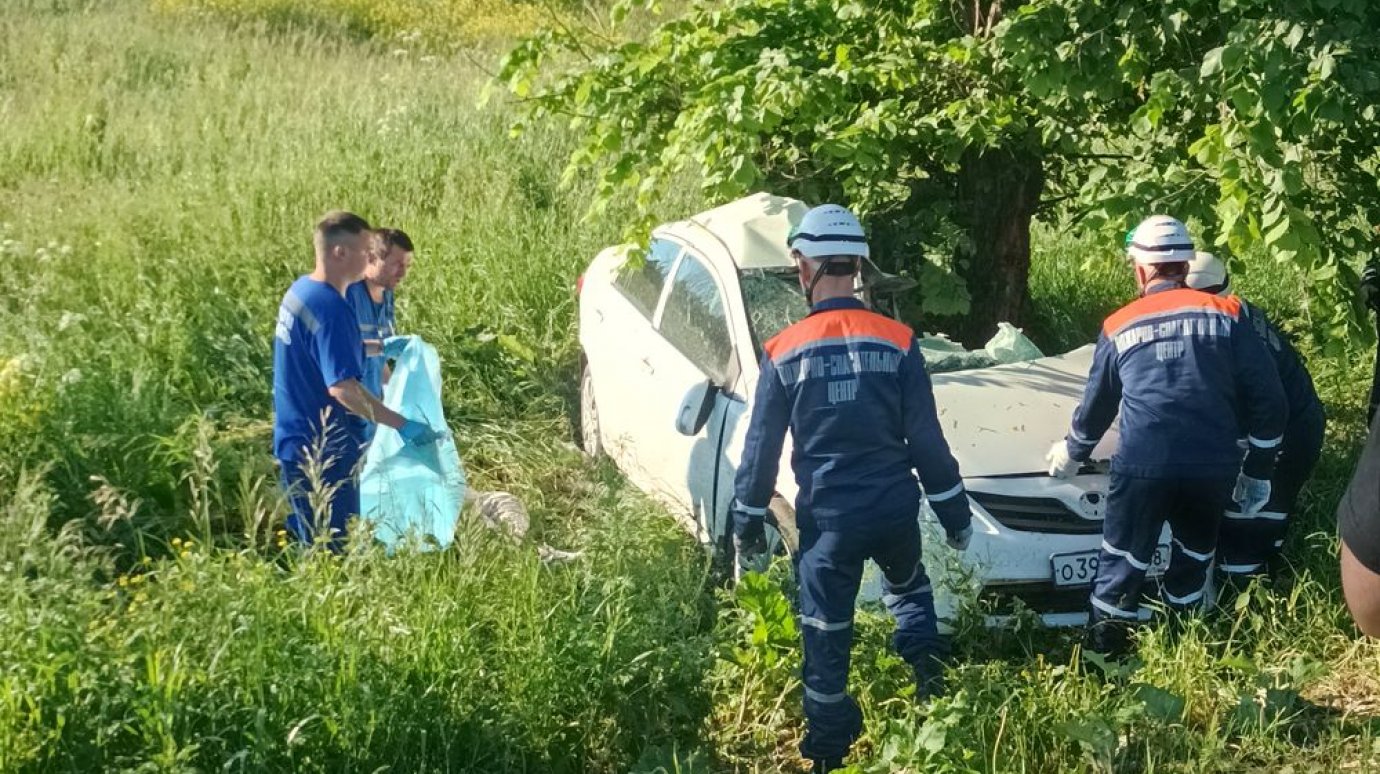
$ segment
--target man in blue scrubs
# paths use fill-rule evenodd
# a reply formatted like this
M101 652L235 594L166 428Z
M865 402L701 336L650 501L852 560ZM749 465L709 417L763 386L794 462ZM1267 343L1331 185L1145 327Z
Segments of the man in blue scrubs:
M438 436L432 429L388 409L363 386L363 344L355 315L345 297L346 290L363 275L372 233L367 222L351 212L331 212L317 224L314 235L316 265L313 273L298 278L282 298L274 338L274 450L292 510L286 526L297 539L308 544L321 537L333 551L342 547L349 517L360 512L356 469L362 457L366 422L379 422L399 430L407 443L422 446L434 443Z
M375 248L366 266L362 279L349 287L346 297L355 313L364 347L363 384L374 396L381 398L389 374L387 361L398 356L400 351L386 351L385 342L396 334L394 291L408 273L413 257L413 243L404 231L384 227L374 232L377 236ZM366 431L372 437L374 426L372 422Z

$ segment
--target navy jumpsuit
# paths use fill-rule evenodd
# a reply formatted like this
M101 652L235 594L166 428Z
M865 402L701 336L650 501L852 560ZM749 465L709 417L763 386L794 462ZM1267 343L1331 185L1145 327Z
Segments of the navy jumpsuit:
M1259 513L1244 516L1236 507L1229 508L1223 521L1219 538L1218 568L1229 577L1247 577L1263 573L1267 563L1282 547L1290 515L1296 506L1298 497L1320 457L1325 428L1325 414L1311 378L1298 353L1287 339L1260 310L1241 300L1242 313L1263 340L1272 355L1288 401L1289 417L1273 477L1270 500Z
M871 312L855 299L832 299L816 304L811 315L766 343L746 443L736 481L735 518L740 522L763 517L774 492L786 430L793 436L792 466L799 489L796 511L801 543L795 559L804 650L803 675L807 732L800 751L808 759L843 757L862 729L861 712L847 691L854 608L866 559L874 559L884 573L884 603L897 622L893 647L912 666L921 685L932 685L946 651L937 630L931 586L922 563L918 516L923 488L947 532L956 533L968 527L971 519L966 493L937 418L931 384L913 332L901 323Z
M1163 599L1172 608L1189 608L1202 602L1217 544L1220 521L1230 502L1237 473L1264 480L1271 476L1288 412L1283 387L1264 342L1243 316L1240 301L1172 285L1157 288L1108 317L1097 342L1092 370L1066 442L1071 458L1084 462L1119 413L1120 443L1111 465L1111 480L1098 569L1090 598L1092 623L1107 620L1133 621L1138 618L1142 587L1164 523L1168 522L1172 532L1170 563L1163 580ZM1245 457L1238 443L1242 430L1249 434Z

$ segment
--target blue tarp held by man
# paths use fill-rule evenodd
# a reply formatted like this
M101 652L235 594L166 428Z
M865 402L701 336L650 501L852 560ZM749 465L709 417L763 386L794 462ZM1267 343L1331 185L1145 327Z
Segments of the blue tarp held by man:
M452 436L445 433L437 443L424 447L408 446L396 430L380 425L368 449L360 481L361 516L373 525L374 537L392 549L411 535L445 549L453 542L458 515L465 501L466 477ZM446 427L440 396L440 362L436 349L416 336L408 336L395 363L384 396L385 405L404 416L418 418L435 428Z

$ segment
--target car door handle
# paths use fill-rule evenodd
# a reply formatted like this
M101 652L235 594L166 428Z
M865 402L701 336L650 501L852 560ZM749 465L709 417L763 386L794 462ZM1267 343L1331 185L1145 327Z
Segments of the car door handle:
M645 357L640 360L644 371L648 374L655 374L655 369L650 357Z

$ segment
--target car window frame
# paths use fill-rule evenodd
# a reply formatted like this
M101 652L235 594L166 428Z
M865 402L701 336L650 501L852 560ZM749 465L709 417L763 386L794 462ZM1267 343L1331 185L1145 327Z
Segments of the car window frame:
M687 248L683 241L663 235L653 234L646 249L650 254L652 242L663 242L673 245L676 249L665 278L658 293L656 300L651 310L644 310L641 301L634 297L619 281L623 271L627 268L631 253L626 254L615 271L610 285L645 321L655 329L676 273Z
M726 283L712 261L701 252L683 240L670 237L663 238L681 245L681 250L671 270L670 281L666 283L653 324L653 329L659 338L683 357L726 394L734 388L742 373L742 368L735 317ZM718 293L724 327L728 340L730 356L726 365L722 384L718 384L713 375L705 373L703 368L687 353L673 342L662 330L664 314L683 262L692 257L706 270Z

